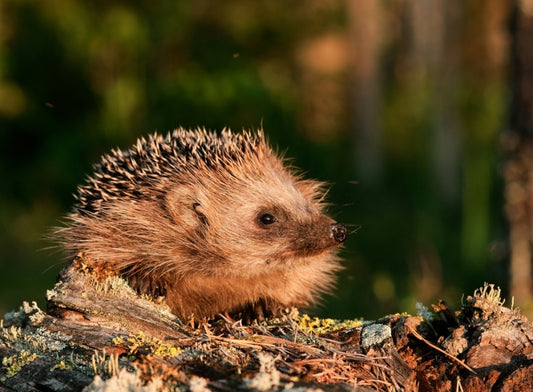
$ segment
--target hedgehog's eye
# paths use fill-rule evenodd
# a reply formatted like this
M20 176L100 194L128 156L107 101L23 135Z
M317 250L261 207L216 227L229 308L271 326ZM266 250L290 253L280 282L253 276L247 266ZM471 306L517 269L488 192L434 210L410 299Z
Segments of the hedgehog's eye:
M272 224L276 222L276 218L272 215L268 213L263 213L259 215L258 219L261 225L263 226L267 226Z

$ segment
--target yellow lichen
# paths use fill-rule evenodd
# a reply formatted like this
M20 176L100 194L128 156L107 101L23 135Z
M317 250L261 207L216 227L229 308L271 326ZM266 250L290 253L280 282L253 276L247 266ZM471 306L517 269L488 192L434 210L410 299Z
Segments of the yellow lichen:
M20 340L23 335L22 334L22 329L19 327L14 326L6 327L3 326L3 320L1 320L0 323L0 334L3 339L7 342L13 341Z
M486 299L489 304L497 306L503 306L505 299L501 299L501 289L493 284L489 284L485 282L483 287L479 288L474 291L474 297L477 299Z
M63 361L62 359L61 361L53 366L50 370L50 372L52 372L56 370L68 370L72 369L72 365L70 364L65 363L64 359Z
M134 291L129 285L126 280L119 276L114 275L106 277L103 281L95 280L94 283L95 290L106 294L110 293L114 295L135 295Z
M37 359L38 355L27 350L21 350L19 353L2 359L2 366L6 371L4 379L12 377L18 373L23 367Z
M321 318L315 317L311 318L307 313L302 315L297 315L293 316L294 321L296 322L299 329L307 333L313 333L319 335L324 333L328 333L333 332L344 329L359 327L363 324L358 320L339 320L327 318Z
M162 358L168 358L176 356L181 352L180 348L170 344L162 342L161 340L151 336L147 336L142 332L137 333L139 334L131 335L126 338L122 337L117 337L113 339L113 344L118 345L126 344L128 348L128 355L135 355L140 348L147 350L152 353L152 354Z
M119 354L113 355L106 355L105 349L101 352L95 350L95 351L91 358L91 362L93 371L95 375L104 375L113 376L119 373Z

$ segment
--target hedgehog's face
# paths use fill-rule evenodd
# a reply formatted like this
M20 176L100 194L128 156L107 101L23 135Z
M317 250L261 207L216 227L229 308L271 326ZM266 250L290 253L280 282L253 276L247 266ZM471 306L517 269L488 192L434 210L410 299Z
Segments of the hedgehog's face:
M328 217L313 209L307 209L303 211L293 210L287 210L284 206L274 205L262 207L254 217L254 224L251 230L257 243L263 243L264 253L269 255L269 261L288 262L299 260L325 252L330 249L341 244L346 239L346 229Z
M250 176L240 181L228 181L228 183L212 184L208 193L216 198L197 198L196 212L205 229L206 243L218 247L220 254L231 260L228 264L235 267L241 265L246 268L259 272L263 269L284 268L293 264L305 262L309 258L325 252L343 243L347 236L347 229L322 213L320 204L315 201L318 184L313 182L299 182L286 172L280 177L279 170L273 175Z
M271 167L265 165L262 173L250 173L224 178L219 172L196 179L193 185L177 185L167 195L167 209L172 216L173 223L181 227L176 232L185 233L189 248L194 256L206 260L206 266L212 266L218 274L223 265L228 273L241 273L245 270L255 273L276 268L285 268L298 263L302 263L343 243L347 236L346 228L325 215L319 202L321 195L321 184L311 181L299 181L275 163ZM184 241L180 237L177 241Z

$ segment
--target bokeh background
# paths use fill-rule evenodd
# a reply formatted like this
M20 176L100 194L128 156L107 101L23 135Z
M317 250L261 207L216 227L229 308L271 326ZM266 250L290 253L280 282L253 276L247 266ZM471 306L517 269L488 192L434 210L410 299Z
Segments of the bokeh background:
M414 312L416 301L428 305L441 297L456 307L463 293L469 294L486 281L502 286L504 296L509 294L509 236L504 211L501 138L509 128L512 1L309 0L305 1L239 0L158 1L0 0L0 314L19 306L22 300L35 300L45 308L44 291L52 286L64 260L44 237L71 208L76 185L81 183L101 154L117 146L128 147L139 136L153 131L166 132L178 126L220 129L264 128L268 138L310 177L330 182L331 215L357 229L342 251L346 270L342 273L338 290L313 312L324 316L373 318L395 312ZM528 298L515 298L515 303L527 302Z

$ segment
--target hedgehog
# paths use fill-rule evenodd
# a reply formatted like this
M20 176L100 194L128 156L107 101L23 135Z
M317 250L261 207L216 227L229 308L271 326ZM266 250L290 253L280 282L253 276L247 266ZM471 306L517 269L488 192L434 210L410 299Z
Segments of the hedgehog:
M173 313L180 318L210 318L222 314L232 315L250 312L258 317L278 314L282 309L312 306L334 286L336 273L341 267L336 249L347 239L347 228L325 214L325 186L321 182L305 179L267 144L263 130L235 133L227 128L218 133L202 129L188 130L180 128L165 135L155 133L140 139L128 150L113 149L94 166L94 171L77 190L75 207L67 217L67 225L57 230L59 240L70 259L81 253L105 269L125 278L134 289L141 293L163 298Z

